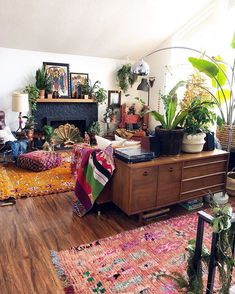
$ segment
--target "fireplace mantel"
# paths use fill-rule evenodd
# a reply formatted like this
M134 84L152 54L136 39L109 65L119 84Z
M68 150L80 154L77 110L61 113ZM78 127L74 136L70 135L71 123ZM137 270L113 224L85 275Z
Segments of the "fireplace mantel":
M97 103L93 100L95 99L80 99L64 98L54 98L50 99L44 98L46 99L39 99L38 98L37 103L59 103L63 102L70 103Z

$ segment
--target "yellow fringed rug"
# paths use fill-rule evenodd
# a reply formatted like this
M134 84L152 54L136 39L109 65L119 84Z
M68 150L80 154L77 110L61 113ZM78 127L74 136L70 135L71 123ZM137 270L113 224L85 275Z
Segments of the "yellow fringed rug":
M64 160L61 166L49 170L38 172L34 172L24 169L20 168L10 162L8 165L0 165L0 200L6 199L10 197L16 198L38 196L46 195L50 194L70 191L74 190L75 185L75 181L74 177L70 174L70 162L68 162L68 158L63 157Z

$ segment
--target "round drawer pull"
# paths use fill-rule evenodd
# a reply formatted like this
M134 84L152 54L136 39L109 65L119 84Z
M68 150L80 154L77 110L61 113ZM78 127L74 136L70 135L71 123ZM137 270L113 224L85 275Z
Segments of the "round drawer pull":
M171 166L168 170L169 172L173 172L173 168Z
M147 176L148 174L148 172L146 170L144 173L143 171L143 176Z

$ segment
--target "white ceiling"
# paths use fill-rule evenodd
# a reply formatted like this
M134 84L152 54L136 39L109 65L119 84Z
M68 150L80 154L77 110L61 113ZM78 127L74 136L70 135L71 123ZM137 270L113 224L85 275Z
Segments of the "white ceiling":
M40 51L102 57L125 59L125 58L136 59L150 52L192 18L205 8L209 3L218 0L0 0L0 47L4 47Z

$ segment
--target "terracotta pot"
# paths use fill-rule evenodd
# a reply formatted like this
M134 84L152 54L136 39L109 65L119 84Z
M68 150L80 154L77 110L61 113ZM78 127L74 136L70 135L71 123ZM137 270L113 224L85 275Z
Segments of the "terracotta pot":
M45 97L45 89L43 89L39 91L39 97L40 99L44 99Z

